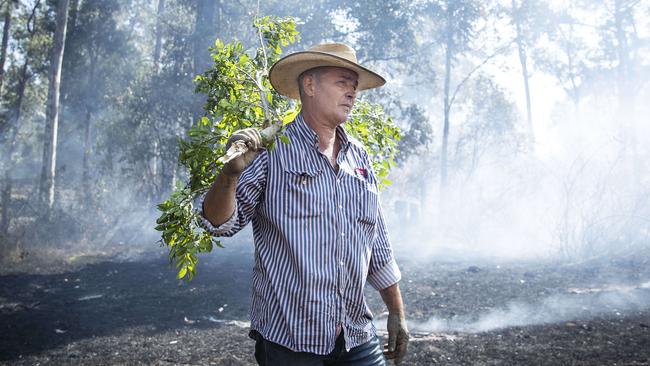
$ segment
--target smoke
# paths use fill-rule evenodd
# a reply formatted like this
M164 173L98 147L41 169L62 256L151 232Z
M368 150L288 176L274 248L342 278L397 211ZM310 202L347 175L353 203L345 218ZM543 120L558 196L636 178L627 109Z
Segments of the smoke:
M646 282L635 285L614 285L590 288L569 288L563 293L550 296L537 303L528 303L517 301L510 302L505 306L480 314L459 315L448 319L436 317L432 317L423 322L410 321L409 328L411 332L420 334L461 332L466 333L475 333L484 332L511 327L516 327L582 320L601 316L613 318L621 317L631 312L647 310L650 306L650 282ZM384 326L385 322L380 320L375 323L379 326Z
M493 310L484 314L479 315L477 320L473 320L469 317L461 317L447 320L436 318L431 318L423 324L412 324L413 331L418 332L483 332L510 327L554 323L572 320L591 318L598 316L621 317L624 313L649 309L650 303L649 282L635 286L623 286L606 289L590 289L586 291L555 295L548 297L539 303L533 304L518 302L511 302L506 307Z
M417 253L416 260L445 259L469 260L484 259L524 259L557 258L569 260L627 254L647 248L650 241L650 165L650 128L647 122L650 110L640 103L647 91L628 103L635 109L624 114L618 107L621 102L604 88L595 90L578 105L557 99L547 120L541 113L536 117L536 140L532 146L528 140L522 143L530 148L508 149L509 140L491 140L473 147L479 153L469 160L460 148L450 151L449 166L449 182L445 188L440 185L438 152L434 146L428 155L415 157L394 171L390 177L395 183L382 197L385 206L389 208L388 219L396 251L403 254ZM450 136L450 146L465 144L464 134L481 116L457 117Z

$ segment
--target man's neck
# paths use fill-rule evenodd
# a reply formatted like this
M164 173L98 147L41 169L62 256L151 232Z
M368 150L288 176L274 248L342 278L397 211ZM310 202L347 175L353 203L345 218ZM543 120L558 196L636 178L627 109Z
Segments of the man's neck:
M306 124L317 134L319 141L319 149L321 152L330 151L336 148L337 144L336 143L337 133L336 124L318 117L317 115L303 110L302 113ZM338 149L336 149L337 153Z

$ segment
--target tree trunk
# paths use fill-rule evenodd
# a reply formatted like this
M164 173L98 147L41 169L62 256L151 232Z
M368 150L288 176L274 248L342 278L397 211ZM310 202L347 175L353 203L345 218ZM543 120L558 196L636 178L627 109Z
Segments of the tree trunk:
M444 92L444 120L442 140L441 161L441 166L440 189L441 195L443 195L447 185L447 177L448 173L447 169L448 151L448 145L450 125L450 82L452 69L453 47L453 41L451 33L450 31L447 37L447 42L445 50L445 69Z
M162 186L164 179L164 175L162 170L161 145L161 137L159 127L157 124L153 124L150 139L152 141L151 148L152 155L149 160L148 168L145 172L145 178L149 188L150 186L149 192L146 198L154 201L159 199L162 190Z
M577 111L578 110L581 97L580 90L580 86L577 80L576 75L574 71L576 63L574 59L574 49L571 42L567 42L566 50L568 70L569 70L569 79L570 85L567 89L567 93L570 97L574 105L574 110ZM569 27L570 32L570 36L572 39L574 33L573 26L572 23ZM574 116L574 120L576 120L577 112Z
M624 148L630 158L631 179L630 180L632 191L637 192L641 176L641 163L638 152L638 143L636 135L635 91L635 86L632 80L632 75L629 44L625 28L626 27L625 20L630 14L631 10L625 0L616 0L615 5L614 22L616 42L616 51L618 60L617 81L618 96L619 102L617 114L621 121L620 123L622 130Z
M153 69L154 75L159 72L162 43L162 18L164 11L165 4L165 0L159 0L158 3L157 14L157 18L155 32L155 42L153 58Z
M24 58L23 66L21 67L18 82L17 98L16 103L13 108L13 112L9 119L9 130L8 134L10 137L7 142L7 149L2 156L6 156L7 162L4 173L4 185L0 197L2 201L0 217L0 232L5 236L7 235L10 223L9 206L11 201L12 183L11 173L14 167L14 162L12 158L15 148L19 128L19 124L28 76L28 68L31 55L29 50ZM27 21L26 27L29 35L27 42L30 41L36 32L35 26L30 27L30 22L36 23L36 11L40 1L37 1L34 5L30 16Z
M11 24L12 13L14 5L14 1L12 0L7 1L7 2L4 14L4 24L2 37L2 41L0 53L0 90L2 90L3 83L4 79L4 70L6 59L10 28Z
M69 13L70 21L69 20L70 31L71 31L76 28L76 24L79 7L79 0L70 0L70 9Z
M94 101L92 95L86 95L85 108L86 111L84 125L84 149L82 167L82 182L84 199L87 203L91 203L91 185L90 178L91 174L90 159L92 151L93 142L92 141L92 118ZM88 91L95 85L95 72L97 61L96 53L92 50L92 46L89 46L89 52L90 64L87 82Z
M221 0L197 0L195 26L193 38L193 67L194 75L200 74L211 65L211 60L207 51L207 47L212 45L215 37L218 32L218 18L221 6ZM202 114L202 107L204 100L201 95L195 94L193 106L193 117L190 122L196 121Z
M171 185L173 179L171 175L170 166L175 160L169 161L165 161L163 154L162 148L159 147L158 151L156 151L160 158L160 178L161 176L159 191L159 196L155 198L158 199L158 197L162 197L169 194L169 192ZM164 146L164 142L162 140L158 140L160 146Z
M159 142L159 136L153 143L153 156L150 163L151 165L152 184L153 188L152 197L154 200L158 198L161 188L164 184L164 174L161 173L163 163L161 157L161 148ZM155 31L155 43L153 57L153 71L154 75L158 75L160 68L160 63L162 44L162 19L165 7L165 0L158 0L157 15L157 19Z
M59 0L57 5L56 24L49 76L48 96L46 110L46 122L44 139L43 160L41 175L41 200L51 209L54 203L55 174L56 170L56 157L58 130L59 95L60 89L61 69L64 52L64 48L67 24L67 20L69 0Z
M220 1L210 0L198 0L196 7L196 16L193 43L193 66L195 74L201 73L204 69L209 67L211 63L208 53L207 48L214 42L214 38L217 33L217 7L220 7Z
M86 109L84 125L84 147L82 167L82 180L83 194L86 204L90 203L91 196L90 191L91 187L90 178L90 155L92 147L91 136L91 130L92 112L91 107L87 105Z
M521 66L525 92L527 113L527 123L531 146L534 146L535 137L532 119L532 113L531 98L529 84L529 77L527 67L527 57L521 27L520 21L516 4L516 0L512 0L512 9L513 19L515 23L516 31L516 41L518 49L518 53Z
M24 97L27 79L27 74L29 57L26 57L21 69L18 87L16 104L10 122L9 133L10 137L7 143L7 150L4 155L7 161L4 173L4 183L2 191L0 195L2 203L1 207L0 226L0 230L1 236L7 237L10 223L9 207L11 202L12 182L11 173L14 167L14 161L12 157L15 151L16 141L18 133L21 114L22 104Z

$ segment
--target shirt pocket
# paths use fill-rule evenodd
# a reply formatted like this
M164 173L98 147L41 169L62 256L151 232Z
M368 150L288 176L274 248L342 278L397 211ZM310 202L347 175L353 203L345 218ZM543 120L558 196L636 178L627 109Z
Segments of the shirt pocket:
M355 185L355 192L358 192L357 201L356 205L358 212L357 220L361 223L374 227L377 223L379 199L377 187L370 175L366 178L352 177Z
M284 198L282 205L284 213L287 217L296 218L313 218L320 217L323 213L324 208L321 175L322 171L318 170L298 169L285 168L283 174L285 175Z

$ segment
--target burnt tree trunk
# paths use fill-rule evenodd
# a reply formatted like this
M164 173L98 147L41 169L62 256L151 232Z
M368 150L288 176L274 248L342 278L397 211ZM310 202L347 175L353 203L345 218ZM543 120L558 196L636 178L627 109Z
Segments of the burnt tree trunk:
M69 0L59 0L57 5L56 24L49 76L48 96L46 108L46 122L44 139L43 160L41 175L41 200L46 204L49 209L53 208L54 200L57 140L58 136L59 98L62 60L63 60L65 39L66 34Z

